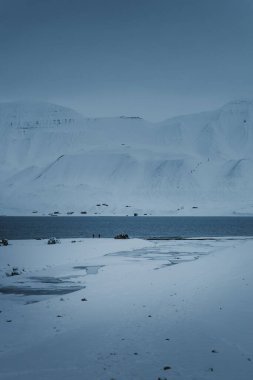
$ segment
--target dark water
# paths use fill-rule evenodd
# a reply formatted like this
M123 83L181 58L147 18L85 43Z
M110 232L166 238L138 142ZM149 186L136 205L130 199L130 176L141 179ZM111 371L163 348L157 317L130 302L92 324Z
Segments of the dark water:
M98 233L103 237L113 237L122 232L126 233L131 237L139 237L143 238L158 237L182 237L245 236L253 236L253 217L88 217L0 217L0 238L15 239L49 238L54 236L58 238L77 238L82 237L89 238L93 236L98 237Z

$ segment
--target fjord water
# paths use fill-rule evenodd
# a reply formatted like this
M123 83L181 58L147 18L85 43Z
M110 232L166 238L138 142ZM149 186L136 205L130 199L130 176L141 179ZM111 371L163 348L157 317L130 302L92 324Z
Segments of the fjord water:
M54 236L58 238L91 238L100 236L104 238L110 238L122 232L126 233L131 237L145 238L200 237L245 236L253 236L253 217L139 217L118 217L114 216L110 217L44 217L8 217L2 216L0 219L0 238L14 239L23 239L46 238Z

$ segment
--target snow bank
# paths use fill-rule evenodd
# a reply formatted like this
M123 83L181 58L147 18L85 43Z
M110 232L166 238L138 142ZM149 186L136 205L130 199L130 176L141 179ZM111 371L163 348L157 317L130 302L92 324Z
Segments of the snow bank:
M35 293L31 295L5 294L0 295L1 306L0 321L0 379L103 379L142 380L165 379L195 379L250 380L253 375L252 326L253 309L251 300L253 288L252 261L253 239L226 238L216 240L152 242L138 240L84 239L74 242L67 240L53 246L48 246L45 241L14 241L9 247L0 247L1 279L1 288L8 286L35 289L71 288L73 284L81 286L80 290L63 294ZM6 276L5 271L14 266L26 270L17 276Z

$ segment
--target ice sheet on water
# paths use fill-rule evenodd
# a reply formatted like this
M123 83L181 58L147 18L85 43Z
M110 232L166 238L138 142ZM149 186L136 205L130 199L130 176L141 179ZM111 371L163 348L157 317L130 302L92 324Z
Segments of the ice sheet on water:
M222 244L222 239L208 241L204 240L196 242L187 240L183 240L179 242L170 240L162 242L161 241L157 242L154 246L150 247L143 248L130 251L124 251L108 254L108 256L118 256L125 257L129 259L142 259L156 261L166 261L160 266L153 269L159 269L167 267L173 265L185 262L194 261L200 258L201 256L206 255L216 250L221 248Z

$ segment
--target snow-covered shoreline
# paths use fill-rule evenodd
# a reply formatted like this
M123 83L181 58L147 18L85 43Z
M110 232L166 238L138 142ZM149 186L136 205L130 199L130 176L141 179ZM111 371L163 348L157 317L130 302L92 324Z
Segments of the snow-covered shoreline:
M5 206L1 206L1 213L0 217L49 217L55 218L68 217L68 218L75 217L83 218L92 217L96 218L103 217L134 217L134 213L141 217L195 217L241 217L253 216L253 211L246 209L240 208L240 205L236 206L231 203L225 207L221 205L215 207L202 205L197 209L193 209L191 205L189 205L182 210L156 209L149 210L148 213L143 209L134 208L128 213L123 207L115 211L105 212L103 209L102 212L95 212L94 209L86 214L82 214L77 210L70 214L65 211L55 214L51 210L41 211L35 213L30 210L14 210Z
M251 325L253 314L252 298L253 282L253 238L219 238L215 240L148 241L135 239L125 240L101 239L63 239L60 244L48 246L45 240L11 241L9 246L0 248L0 285L4 294L0 294L0 379L105 379L112 380L195 379L250 380L253 375L253 330ZM11 276L14 267L19 274Z

